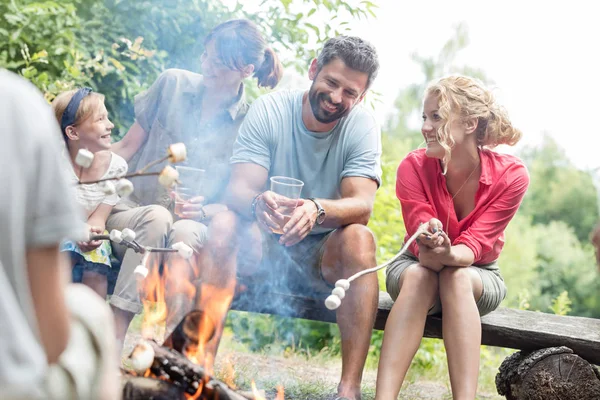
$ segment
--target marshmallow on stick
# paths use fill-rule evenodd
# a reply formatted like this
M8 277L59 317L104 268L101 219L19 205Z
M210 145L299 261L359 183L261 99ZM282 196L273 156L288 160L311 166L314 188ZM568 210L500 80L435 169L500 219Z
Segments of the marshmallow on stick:
M115 184L116 193L121 197L126 197L133 193L134 189L132 182L126 179L119 179L116 185Z
M93 162L94 158L94 154L88 150L86 149L80 149L77 154L75 159L75 163L79 166L83 168L89 168Z
M169 162L173 163L182 162L186 160L187 154L186 148L184 143L174 143L169 146L168 151L168 156Z
M350 283L354 280L362 276L379 270L388 266L399 258L407 250L409 246L418 236L427 232L426 224L422 224L417 230L407 241L399 252L391 259L385 263L369 269L364 270L346 279L341 279L337 281L331 295L326 298L325 305L329 310L334 310L340 307L342 300L346 295L346 291L350 289Z
M176 169L168 165L163 168L158 178L159 182L163 187L167 188L171 188L178 181L179 175Z

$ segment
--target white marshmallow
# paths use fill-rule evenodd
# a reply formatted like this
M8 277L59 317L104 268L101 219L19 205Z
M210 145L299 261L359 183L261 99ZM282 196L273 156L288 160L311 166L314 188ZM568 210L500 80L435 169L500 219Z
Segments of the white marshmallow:
M126 179L119 179L116 185L116 193L121 197L126 197L133 193L134 189L132 182Z
M105 195L109 196L116 193L116 188L113 182L111 181L101 181L103 182L99 182L99 186Z
M141 374L145 373L147 369L151 367L154 361L155 354L154 350L150 344L144 340L140 340L140 341L135 347L129 357L130 364L136 373Z
M350 281L346 279L341 279L337 281L336 280L335 286L344 289L345 291L349 289L350 287Z
M91 165L94 159L94 154L88 150L86 149L80 149L77 154L75 159L75 163L79 166L83 167L84 168L89 168Z
M136 237L136 233L132 230L128 228L126 228L121 232L122 234L122 241L129 242L133 241Z
M330 310L334 310L338 308L341 304L341 299L337 296L335 294L331 294L333 295L328 296L325 301L325 306Z
M343 299L344 298L346 293L344 289L341 287L336 287L332 290L332 294L337 296L341 299Z
M180 256L181 256L186 259L188 259L192 257L193 253L193 249L189 246L186 244L182 242L177 242L171 246L171 248L177 250Z
M166 188L170 188L178 181L179 175L176 169L168 165L163 168L158 178L159 182L162 186Z
M184 143L174 143L169 146L168 151L169 160L171 163L175 163L185 161L187 156L187 151Z
M138 275L139 277L146 278L149 272L148 268L141 264L137 266L136 267L134 270L134 274Z
M110 240L118 244L122 242L122 233L119 231L115 229L112 229L109 235L110 236Z

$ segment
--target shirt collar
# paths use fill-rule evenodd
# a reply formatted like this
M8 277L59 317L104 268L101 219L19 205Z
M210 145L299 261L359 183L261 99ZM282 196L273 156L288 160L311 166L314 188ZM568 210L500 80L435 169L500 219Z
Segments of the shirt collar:
M480 183L487 185L492 185L492 178L490 170L490 157L487 149L480 149L479 152L481 163L481 170Z
M248 105L245 99L245 89L243 81L240 85L237 96L233 99L231 104L226 108L228 114L234 122L240 115L242 115L247 111ZM203 76L201 79L198 91L194 95L195 99L199 104L204 94L205 90L204 84L202 86Z

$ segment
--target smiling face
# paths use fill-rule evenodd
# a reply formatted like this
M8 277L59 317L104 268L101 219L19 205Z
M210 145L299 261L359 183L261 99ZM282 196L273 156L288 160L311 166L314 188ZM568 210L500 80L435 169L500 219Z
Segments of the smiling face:
M108 119L108 113L103 101L100 101L90 116L78 124L67 127L66 132L69 141L77 142L78 148L83 148L87 149L93 153L111 148L111 132L115 125Z
M368 74L349 68L339 59L334 59L317 72L317 64L315 59L312 63L309 72L309 77L313 82L310 88L308 96L312 112L316 120L321 123L326 124L332 123L347 115L352 109L357 104L363 99L367 87L368 79Z
M439 96L433 93L428 93L425 98L423 108L423 123L421 131L426 142L426 156L434 158L443 159L446 155L446 149L451 149L465 145L471 142L470 138L476 126L476 121L463 122L460 117L451 112L445 119L440 113L439 106Z

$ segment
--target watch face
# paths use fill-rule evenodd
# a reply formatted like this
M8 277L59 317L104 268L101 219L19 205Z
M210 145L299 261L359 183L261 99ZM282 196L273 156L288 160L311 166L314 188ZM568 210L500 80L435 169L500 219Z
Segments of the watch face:
M322 210L318 213L316 221L319 225L323 223L326 215L324 210Z

